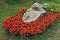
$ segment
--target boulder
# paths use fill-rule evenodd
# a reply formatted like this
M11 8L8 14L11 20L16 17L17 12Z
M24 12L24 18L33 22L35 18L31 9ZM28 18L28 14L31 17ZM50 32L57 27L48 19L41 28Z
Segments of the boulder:
M40 4L37 2L35 3L31 6L32 7L28 9L24 14L22 18L23 18L24 22L31 22L42 16L45 12L46 14L46 10L43 9L42 4Z

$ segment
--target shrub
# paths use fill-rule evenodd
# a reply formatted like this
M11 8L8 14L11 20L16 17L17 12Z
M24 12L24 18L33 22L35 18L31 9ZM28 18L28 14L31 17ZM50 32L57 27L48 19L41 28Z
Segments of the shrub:
M18 33L25 36L28 34L31 35L33 35L41 33L46 30L46 27L53 24L57 19L59 15L59 12L57 12L54 14L51 13L53 12L49 12L45 15L41 17L30 23L24 22L22 19L22 18L21 14L25 12L26 10L27 9L22 9L18 12L20 13L16 15L7 19L7 20L3 22L3 26L6 31L7 29L10 33L14 34L18 34Z

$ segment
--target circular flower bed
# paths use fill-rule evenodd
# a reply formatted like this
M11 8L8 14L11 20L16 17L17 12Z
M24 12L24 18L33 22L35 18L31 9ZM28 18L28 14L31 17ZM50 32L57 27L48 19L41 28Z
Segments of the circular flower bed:
M41 33L46 30L46 27L54 23L57 19L59 15L59 12L57 12L54 14L51 12L47 12L47 14L39 18L34 21L30 22L24 22L22 19L22 15L21 17L22 13L26 12L26 8L25 10L24 8L20 10L18 14L7 19L3 22L3 26L6 31L7 29L10 33L17 34L18 33L25 36L28 34L33 35Z

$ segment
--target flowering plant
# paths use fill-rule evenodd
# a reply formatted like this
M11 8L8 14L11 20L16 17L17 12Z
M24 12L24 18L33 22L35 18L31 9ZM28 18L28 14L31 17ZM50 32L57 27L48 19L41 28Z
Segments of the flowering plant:
M54 14L51 12L47 12L47 14L41 17L34 21L27 23L29 22L24 22L22 19L22 18L21 14L27 11L25 10L27 9L22 8L24 9L22 9L18 12L20 13L16 15L9 18L3 22L3 26L6 31L7 29L10 33L14 34L18 34L17 33L21 34L25 36L28 34L33 35L41 33L46 30L47 26L48 26L54 23L57 19L59 15L59 12L57 12Z

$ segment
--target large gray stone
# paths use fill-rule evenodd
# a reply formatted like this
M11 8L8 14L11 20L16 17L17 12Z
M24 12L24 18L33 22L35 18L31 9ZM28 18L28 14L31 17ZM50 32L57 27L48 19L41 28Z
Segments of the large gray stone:
M30 8L24 13L23 18L24 22L31 22L35 20L39 17L43 15L43 14L47 12L42 8L42 5L37 2L35 3L30 7L32 8Z

